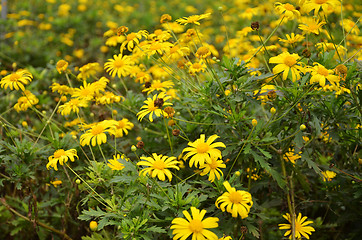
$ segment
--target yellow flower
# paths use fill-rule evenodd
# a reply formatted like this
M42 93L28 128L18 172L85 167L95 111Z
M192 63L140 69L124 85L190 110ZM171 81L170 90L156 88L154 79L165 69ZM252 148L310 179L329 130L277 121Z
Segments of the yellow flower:
M203 220L202 220L206 214L206 210L201 210L201 211L194 207L191 207L191 211L192 217L188 211L183 211L183 215L187 218L186 219L182 218L177 218L173 219L171 229L173 229L172 234L174 235L173 239L175 240L179 239L184 240L188 238L191 234L193 240L206 240L204 239L213 240L218 240L218 236L211 231L206 229L217 228L219 219L216 217L209 217Z
M187 17L180 18L176 20L176 22L183 25L192 24L200 25L199 21L208 17L212 14L210 13L205 13L207 14L198 15L194 15Z
M39 101L39 99L29 91L27 90L26 89L23 93L24 96L23 96L18 99L18 102L14 105L14 109L18 112L23 111L25 111L30 107L37 104Z
M298 54L291 54L287 52L283 52L283 53L275 57L271 57L269 60L269 63L273 63L277 64L273 69L273 73L276 74L283 72L283 80L287 80L289 72L291 72L291 77L293 82L300 79L300 72L304 72L303 67L299 66L297 62L300 58Z
M211 158L211 163L206 163L202 165L201 164L199 168L203 171L199 174L202 176L209 174L209 178L207 179L211 182L214 182L215 178L220 179L220 174L223 175L223 172L219 169L222 168L226 168L226 166L223 162L222 160L216 160L215 158Z
M118 96L111 92L106 91L104 94L103 94L96 95L96 97L95 99L97 104L101 104L105 105L106 104L110 104L116 102L120 102L122 100L122 96Z
M295 18L299 18L301 15L299 11L292 5L288 3L283 4L279 2L276 2L274 5L275 9L280 15L285 16L286 19L291 20Z
M55 151L53 155L48 158L49 162L46 166L46 167L49 171L50 167L53 167L56 171L58 170L57 165L58 161L60 165L62 165L68 161L69 158L73 163L75 161L75 157L78 158L76 149L72 149L68 150L59 149Z
M62 181L60 180L56 180L54 181L50 181L51 185L52 183L54 187L57 188L58 186L58 185L62 184Z
M172 88L174 85L174 83L170 80L161 82L163 81L159 80L153 80L150 86L142 90L142 92L147 92L147 95L153 92L154 91L159 91L166 92L168 88Z
M283 159L286 161L290 161L291 162L294 164L295 164L296 160L301 158L301 155L299 155L303 152L295 153L294 154L294 149L289 148L288 152L287 152L283 155Z
M74 88L73 90L72 97L86 100L91 100L94 96L97 91L99 91L99 89L97 85L95 84L89 84L85 81L83 81L83 86L81 86L78 88Z
M343 19L343 25L341 20L341 24L346 31L352 33L350 34L354 34L358 35L360 31L358 27L357 23L356 23L353 21L349 19Z
M143 102L146 104L141 107L141 111L137 113L138 119L140 122L147 115L149 114L149 118L150 122L153 122L153 115L155 115L158 117L162 116L167 117L167 113L160 109L164 106L172 105L172 103L165 102L171 97L169 96L168 96L163 92L160 93L155 95L151 98L146 98L148 99Z
M331 181L336 175L336 173L332 171L327 170L322 172L323 177L323 181Z
M264 103L269 100L273 100L274 94L276 94L275 90L276 90L275 86L273 85L264 85L260 90L256 90L254 91L254 95L257 96L257 99L262 101L262 104L266 104Z
M109 159L108 162L110 163L106 164L113 170L120 170L124 169L124 165L117 160L123 159L124 160L128 160L122 155L121 157L120 154L116 154L118 155L113 155L113 159Z
M137 163L137 165L139 165L148 166L139 172L140 176L142 173L144 176L149 175L153 178L157 176L159 180L164 181L165 181L165 177L166 175L170 182L172 179L172 174L170 170L169 169L171 168L179 170L179 167L177 166L179 163L176 158L177 157L171 157L160 155L158 155L155 153L152 154L153 157L141 157L140 159L144 160Z
M208 47L203 46L199 48L198 49L195 54L196 57L200 59L204 59L211 55L211 53Z
M54 82L50 87L52 90L52 92L57 92L62 95L65 94L71 94L73 91L73 89L66 85L62 85L58 83Z
M212 163L212 158L213 158L217 159L222 158L221 153L221 151L216 147L226 147L224 143L220 142L217 142L213 143L213 141L220 137L219 136L215 135L210 136L205 143L205 135L201 134L199 139L193 142L189 142L188 145L191 146L186 148L181 152L188 152L184 157L185 160L190 157L191 157L189 164L190 168L195 163L196 168L199 164L201 166L205 164L206 163Z
M326 83L326 79L327 80L333 85L339 85L339 77L335 75L333 75L334 70L329 70L327 69L322 65L316 62L312 68L310 68L312 77L310 78L310 82L311 84L315 83L319 83L320 86L324 87Z
M82 107L87 107L88 105L88 101L84 99L73 98L68 102L58 107L58 113L61 113L61 115L68 115L72 112L79 113L79 108Z
M96 63L89 63L79 68L80 73L77 76L77 78L84 80L90 77L91 76L93 76L102 71L102 69L98 62L94 62Z
M173 45L172 43L166 42L153 41L148 44L142 47L145 49L145 54L146 52L148 57L149 57L157 53L157 54L162 55L166 52L168 52Z
M109 46L113 46L113 47L118 45L118 44L123 42L125 39L125 37L124 36L120 36L114 35L116 36L112 36L107 39L105 43L105 45Z
M313 33L317 35L318 35L322 28L322 26L326 24L327 23L323 21L319 22L319 20L314 18L304 17L306 18L301 18L300 22L302 23L297 27L306 33Z
M302 236L308 239L309 239L309 235L311 235L315 230L312 226L306 226L314 222L312 221L304 221L308 218L305 216L306 217L302 217L301 213L299 213L298 216L295 221L295 237L296 239L300 239L303 237ZM288 224L279 224L279 229L287 229L286 234L285 232L284 236L290 235L288 239L292 239L291 218L289 213L285 213L287 214L282 216L290 223Z
M305 37L299 34L295 35L294 33L291 33L291 35L286 34L286 38L287 38L286 40L281 38L279 38L279 41L290 44L294 44L294 43L302 41Z
M172 17L168 14L163 14L160 19L160 23L162 24L163 23L168 22L172 20Z
M147 38L148 36L148 32L144 30L141 30L137 32L138 33L133 32L126 35L126 39L122 44L120 48L121 55L123 52L123 50L127 48L128 50L128 51L132 52L133 48L137 45L138 45L140 41L139 40L143 37Z
M123 137L123 135L127 135L128 134L128 130L131 130L134 126L135 125L126 118L121 119L123 120L115 121L114 126L110 129L109 133L113 135L117 138L119 137Z
M304 12L308 13L313 10L314 10L314 15L317 16L319 11L322 10L325 14L335 10L336 9L340 6L340 4L339 0L307 0L303 5L302 7Z
M56 65L56 68L59 73L65 72L69 64L67 61L63 60L59 60Z
M29 71L21 69L19 69L19 70L6 76L1 79L0 84L1 88L7 89L9 87L12 91L13 89L17 90L21 89L23 91L25 90L24 85L26 85L30 82L31 82L33 77L31 73Z
M191 75L195 75L195 73L201 72L205 72L207 66L206 66L205 62L201 59L199 61L194 63L188 62L187 64L189 67L189 72Z
M127 76L129 75L131 70L132 70L132 67L135 63L130 56L122 56L122 54L118 54L120 55L114 55L113 58L115 59L108 59L104 66L106 71L113 77L117 76L116 75L120 78L122 76Z
M104 121L98 123L93 126L85 133L80 136L80 143L82 146L87 145L91 145L93 146L100 145L107 142L107 138L106 134L113 125L111 121L104 120Z
M235 190L237 189L231 187L229 183L230 182L225 181L223 184L226 189L228 192L223 193L220 197L218 197L215 203L216 207L221 209L224 213L226 209L226 211L232 214L232 217L234 217L236 218L239 214L242 219L247 218L250 211L250 209L253 205L252 197L250 193L242 190Z

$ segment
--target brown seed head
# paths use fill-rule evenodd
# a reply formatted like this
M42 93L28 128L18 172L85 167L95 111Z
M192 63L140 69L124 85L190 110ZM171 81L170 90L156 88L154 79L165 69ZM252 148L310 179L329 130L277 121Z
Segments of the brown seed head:
M175 113L175 112L174 108L173 108L169 106L164 109L164 110L168 115L169 117L173 117Z
M178 129L174 129L172 132L173 137L174 136L178 136L180 134L180 130Z
M260 26L258 21L254 22L252 22L251 25L252 30L258 30Z
M164 102L163 98L157 98L154 102L154 106L160 108L163 106Z
M139 149L143 149L144 147L144 142L143 141L139 141L136 145L137 148Z

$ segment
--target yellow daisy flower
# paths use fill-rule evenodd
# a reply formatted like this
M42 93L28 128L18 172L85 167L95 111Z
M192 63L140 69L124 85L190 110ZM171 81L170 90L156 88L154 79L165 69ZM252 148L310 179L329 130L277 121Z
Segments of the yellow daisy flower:
M113 126L113 122L106 120L103 121L98 123L94 125L85 133L80 136L80 142L81 146L88 145L97 146L95 145L100 145L107 142L107 138L106 134Z
M99 91L98 85L94 84L89 84L85 81L83 81L83 86L81 86L78 88L74 88L73 90L72 97L86 100L91 100L94 96L97 91Z
M332 70L327 69L322 65L318 63L315 63L313 67L311 68L310 69L312 77L310 78L310 82L311 84L315 83L319 83L320 86L324 87L326 83L326 79L327 80L333 85L339 85L339 77L335 75L333 75L334 71Z
M148 44L143 47L145 49L145 53L147 53L148 57L149 57L157 53L157 54L162 55L166 52L168 52L173 46L173 44L168 42L164 42L154 41Z
M50 181L51 184L56 188L63 183L62 182L61 180L56 180L54 181Z
M236 218L239 214L240 215L242 219L243 219L249 216L248 215L253 204L252 197L250 193L245 191L235 189L230 186L229 182L225 181L223 184L228 192L223 193L216 201L215 203L216 207L221 209L224 213L225 212L225 210L233 215L231 216Z
M135 63L130 56L122 56L122 54L118 54L120 55L115 55L114 54L113 59L108 59L104 66L105 70L113 77L117 76L116 75L120 78L121 76L125 76L124 77L129 75L131 70L132 70L132 67Z
M120 154L116 154L118 155L113 155L113 159L109 159L108 162L110 163L106 164L113 170L121 170L125 168L123 164L118 161L118 160L122 159L124 160L128 160L123 156L125 155L120 156Z
M211 163L206 163L202 165L198 168L203 171L199 174L202 176L209 174L209 178L207 179L211 182L214 182L215 178L220 179L220 174L223 175L223 172L219 169L222 168L226 168L226 166L223 162L222 160L216 160L215 158L211 158Z
M66 85L62 85L58 83L54 82L50 87L52 90L52 92L57 92L62 95L71 94L73 91L73 89Z
M59 111L57 112L62 114L60 115L68 115L72 112L79 113L79 108L83 107L87 107L88 105L88 101L84 99L73 98L68 102L60 106L59 107L57 111Z
M203 220L202 220L206 214L206 210L200 210L194 207L191 207L191 211L192 217L187 210L183 211L183 215L187 218L186 219L182 218L177 218L173 219L171 229L173 229L172 234L174 235L173 239L175 240L179 239L184 240L188 238L191 234L193 240L206 240L204 239L213 240L218 240L217 235L208 229L213 228L217 228L219 219L216 217L209 217Z
M274 5L275 9L280 15L285 16L286 19L291 20L295 18L299 18L301 15L299 11L291 4L287 3L283 4L279 2L276 2Z
M279 38L279 41L290 44L294 44L294 43L302 41L305 37L299 34L297 34L291 33L291 35L287 34L286 35L286 39Z
M337 175L336 173L332 171L327 170L322 172L323 178L324 183L326 181L330 181Z
M98 62L94 62L96 63L89 63L79 68L80 73L77 76L77 78L84 80L88 78L97 74L98 73L102 72L102 69Z
M142 92L147 92L147 96L148 95L154 91L159 91L166 92L168 88L172 88L174 85L174 84L171 80L163 81L163 82L160 80L153 80L150 86L148 87L146 87L147 85L145 84L145 89L142 90Z
M46 166L46 168L49 170L52 166L56 171L58 170L57 165L58 161L60 165L62 165L68 161L69 158L73 163L75 161L75 157L78 158L76 149L72 149L68 150L59 149L55 151L53 155L48 157L49 162Z
M26 90L23 93L24 96L23 96L19 98L17 103L14 105L14 109L18 112L23 111L25 111L30 107L37 104L39 101L39 99L33 94L30 91Z
M186 148L181 152L188 152L184 157L185 160L190 157L191 157L189 164L190 168L195 162L195 166L201 165L201 166L205 164L206 163L212 163L212 158L213 158L217 159L222 158L221 153L221 151L216 147L226 147L224 143L220 142L218 142L212 143L220 136L214 135L210 136L205 143L205 135L201 134L199 139L193 142L189 142L188 145L191 146Z
M59 74L60 73L65 72L69 64L67 61L63 60L59 60L56 65L56 68Z
M309 235L311 235L315 230L312 226L306 226L314 222L312 221L304 221L308 218L306 216L302 217L301 213L299 213L298 216L295 221L295 237L296 239L300 239L303 237L309 239ZM288 224L279 224L279 229L287 229L286 234L285 232L284 236L290 235L288 239L292 239L291 218L289 212L282 216L290 223Z
M194 15L187 17L180 18L176 20L176 22L183 25L192 24L200 25L199 21L208 17L212 14L210 13L205 13L207 14L198 15Z
M319 11L322 10L325 14L333 11L338 8L339 8L340 4L340 1L338 0L307 0L302 6L303 11L307 13L308 13L313 10L314 10L314 15L317 16Z
M358 27L358 24L355 22L349 19L343 19L343 25L341 20L341 22L340 22L343 27L346 31L346 32L350 32L352 34L359 35L360 31Z
M145 30L141 30L137 32L138 33L134 32L130 33L126 35L126 39L122 44L120 48L121 55L123 52L123 50L127 48L128 51L132 52L133 48L137 45L139 44L140 40L142 37L147 38L148 36L148 32Z
M128 130L131 130L134 126L135 125L126 118L122 118L124 119L117 121L116 120L114 125L109 131L110 134L115 136L116 138L123 137L123 136L128 134Z
M23 91L25 90L24 85L26 85L30 82L31 82L33 77L31 73L30 72L26 70L21 69L17 71L6 76L1 79L0 84L1 88L7 89L9 87L12 91L13 89L17 90L21 89Z
M274 74L278 74L282 72L283 72L283 76L282 77L285 81L288 77L289 72L291 72L291 77L293 82L300 79L300 73L304 71L303 67L299 66L297 62L300 58L298 54L291 54L287 52L283 52L283 53L275 57L271 57L269 60L269 64L270 63L278 64L272 70Z
M153 115L157 116L158 117L162 116L167 117L167 113L165 113L161 108L164 106L168 106L173 104L171 103L165 102L171 98L171 97L166 95L163 91L160 93L155 95L151 98L146 98L148 99L143 102L146 104L141 107L141 111L137 113L138 119L140 122L147 115L149 114L149 118L150 122L153 122Z
M106 105L104 104L109 104L117 102L120 102L122 100L122 96L118 96L111 92L106 91L104 94L102 94L96 95L96 97L95 99L97 104L101 104Z
M192 75L194 75L199 72L205 72L205 71L207 67L205 63L201 58L199 61L194 63L188 62L187 64L189 67L189 73Z
M304 32L310 34L308 33L313 33L317 35L319 35L319 33L322 29L322 26L326 24L327 23L323 21L319 22L319 20L314 18L306 17L300 19L300 23L298 27L300 29Z
M165 177L166 175L170 182L172 179L172 174L170 170L169 169L171 168L179 170L179 167L177 166L179 163L176 158L177 157L171 157L160 155L158 155L155 153L152 154L153 157L141 157L140 159L144 160L137 163L137 165L139 165L148 166L139 172L140 176L142 173L144 176L149 175L153 178L157 176L159 180L164 181L165 181Z
M302 152L296 153L295 154L294 149L289 148L288 152L287 152L283 155L283 159L286 161L289 161L293 163L294 165L296 161L296 160L301 158L301 156Z
M204 46L203 46L199 48L198 49L195 54L196 57L200 59L204 59L211 55L211 52L208 47Z

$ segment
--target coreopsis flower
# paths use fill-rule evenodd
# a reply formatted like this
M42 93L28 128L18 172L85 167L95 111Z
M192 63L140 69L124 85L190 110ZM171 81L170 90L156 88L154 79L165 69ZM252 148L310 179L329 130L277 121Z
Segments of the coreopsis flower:
M215 203L216 207L221 209L224 213L226 211L232 214L232 217L234 217L236 218L239 214L242 219L247 218L250 211L250 209L253 205L252 197L250 193L242 190L235 190L237 189L231 187L229 183L230 182L225 181L223 184L227 191L227 192L223 193L220 197L218 197Z
M110 134L115 136L116 138L123 137L123 136L128 134L128 130L131 130L134 126L135 125L126 118L124 118L120 120L115 122L113 126L109 131Z
M195 54L196 57L200 59L204 59L211 55L211 52L208 47L204 46L203 46L199 48L198 49Z
M61 73L66 71L69 64L68 62L62 59L63 60L59 60L56 65L56 70L57 68L58 73Z
M327 181L331 181L336 175L336 173L332 171L327 170L322 172L323 177L323 181L325 182Z
M108 59L108 60L104 65L105 70L113 77L117 76L116 75L120 78L122 76L127 76L129 75L131 70L132 70L132 67L135 63L131 57L129 56L122 56L122 54L118 54L120 55L115 55L114 54L113 59Z
M204 239L213 240L218 240L217 235L208 229L217 228L219 219L216 217L210 217L203 219L206 213L206 210L200 210L194 207L191 207L191 211L192 217L187 210L183 211L183 215L187 218L186 219L182 218L176 218L172 220L172 226L169 228L173 229L172 234L174 235L173 239L176 240L180 239L183 240L187 239L191 234L193 240L206 240Z
M98 73L102 72L102 69L98 62L94 62L96 63L89 63L79 68L80 73L77 76L78 79L84 80L88 78L97 74Z
M334 71L329 69L327 69L322 65L318 63L314 63L314 66L310 68L311 73L312 77L310 78L310 82L311 84L315 83L319 83L320 86L324 87L326 83L326 79L327 80L333 85L339 85L339 77L335 75L333 75Z
M83 81L83 86L81 86L78 88L73 88L73 93L71 94L73 98L77 98L87 100L91 100L95 95L98 90L99 92L99 85L93 84L89 84L85 81Z
M271 57L269 60L269 64L270 63L278 64L272 70L274 74L276 74L283 73L282 77L285 81L288 77L289 73L291 73L291 78L293 82L300 79L300 72L304 72L304 68L298 64L299 56L298 54L291 54L288 52L283 52L283 53L275 57Z
M205 13L207 14L195 15L194 15L187 17L180 18L175 21L178 23L184 25L191 24L200 25L199 21L208 17L212 14L210 13Z
M308 218L305 216L303 218L300 212L295 220L295 237L296 239L300 239L303 237L309 239L309 235L311 235L315 230L312 226L306 226L314 222L312 221L304 221ZM290 235L288 239L292 239L292 234L291 217L289 213L287 213L282 217L284 218L290 223L288 224L279 224L279 229L287 229L286 234L285 232L284 236Z
M149 82L151 80L151 76L147 73L143 71L141 71L137 73L135 77L135 82L138 82L142 84L142 83Z
M218 160L214 158L211 158L211 163L207 163L207 162L199 167L202 172L199 174L202 176L209 174L209 178L207 179L211 182L214 182L215 178L220 179L220 174L223 175L223 173L220 168L226 168L226 166L223 162L222 160Z
M158 154L154 153L153 152L152 157L141 157L140 159L145 161L141 161L136 164L139 165L147 166L139 172L140 176L142 173L144 176L149 175L153 178L157 176L159 180L164 181L166 176L170 182L172 179L172 174L170 170L168 169L174 169L179 170L179 167L177 166L179 163L176 158L177 157L171 157L160 155L156 155Z
M303 35L291 33L291 35L287 34L286 35L286 39L279 38L279 41L290 44L294 44L294 43L302 41L305 37Z
M280 15L285 16L286 19L291 20L297 18L299 18L301 15L299 11L299 10L296 9L292 4L288 3L283 4L279 2L276 2L274 5L275 9Z
M31 82L33 77L31 73L28 71L23 69L19 69L19 70L10 74L6 76L1 79L0 84L1 88L5 89L10 88L12 91L13 89L17 90L21 89L23 91L25 90L24 85L26 85L30 82Z
M45 167L49 170L52 166L53 169L57 171L58 170L57 165L58 161L60 165L62 165L68 161L70 159L73 163L75 160L75 158L78 158L76 149L72 149L68 150L59 149L55 151L53 155L48 157L49 162L48 163Z
M86 132L80 136L80 142L81 146L88 145L97 146L95 145L100 145L107 142L107 137L106 133L110 131L110 130L114 125L113 126L113 122L109 121L105 120L104 121L97 123L94 125L88 130Z
M149 118L150 122L153 122L153 115L160 117L161 115L165 117L167 116L167 112L166 114L161 108L164 106L168 106L173 104L165 101L170 99L171 97L167 95L163 92L160 93L155 95L151 98L146 98L148 99L143 102L146 104L141 107L141 111L137 113L138 119L140 122L147 115L149 114Z
M84 99L74 98L68 102L60 106L59 107L57 111L59 111L57 112L62 114L60 115L68 115L72 112L79 113L79 108L84 107L88 107L88 101Z
M201 58L199 61L194 63L188 62L187 64L189 68L189 73L192 75L194 75L199 72L205 72L205 71L207 67L205 63Z
M217 159L222 158L221 153L221 151L216 147L221 147L226 148L225 144L221 142L217 142L213 143L219 136L215 135L210 136L205 142L205 135L201 134L199 139L193 142L189 142L188 145L190 147L186 147L182 152L188 152L184 157L185 160L191 157L190 162L189 160L189 165L191 168L194 163L196 167L204 165L206 163L210 164L211 162L212 164L212 158L213 158Z
M113 159L109 159L108 162L110 162L106 165L108 166L113 170L121 170L125 168L123 164L120 162L119 161L120 159L127 160L123 154L122 156L119 154L115 154L117 155L113 155Z
M134 32L130 33L126 35L126 39L122 44L120 48L121 55L123 52L123 50L127 48L128 51L132 52L135 46L139 44L142 37L147 38L148 36L148 32L145 30L141 30L137 32L138 33Z
M306 17L300 19L300 23L298 27L300 29L304 32L308 34L311 33L315 33L313 34L319 35L319 33L322 29L322 26L326 24L326 22L322 21L319 22L319 20L314 18Z
M293 163L294 165L296 161L296 160L301 158L301 156L302 152L296 153L295 154L294 149L289 148L288 152L287 152L283 155L283 159L286 161L289 161Z
M174 84L171 80L163 81L163 82L160 80L153 80L151 83L151 84L148 88L145 83L145 89L142 90L142 92L147 92L147 95L153 92L154 91L159 91L166 92L167 90L168 89L173 87L174 85Z
M23 111L25 111L30 107L37 104L39 101L39 99L33 94L30 91L26 90L24 91L23 92L23 96L19 98L17 103L14 105L14 109L18 112Z
M314 10L314 15L317 16L319 11L322 10L325 14L333 11L340 6L340 1L338 0L308 0L302 5L303 11L308 13L313 10Z

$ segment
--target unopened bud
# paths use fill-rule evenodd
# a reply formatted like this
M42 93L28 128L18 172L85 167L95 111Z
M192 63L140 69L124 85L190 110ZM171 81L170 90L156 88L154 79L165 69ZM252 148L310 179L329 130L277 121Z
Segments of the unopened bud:
M255 127L257 124L258 123L256 119L253 119L252 122L253 127Z

